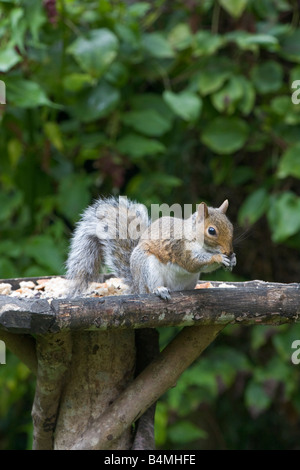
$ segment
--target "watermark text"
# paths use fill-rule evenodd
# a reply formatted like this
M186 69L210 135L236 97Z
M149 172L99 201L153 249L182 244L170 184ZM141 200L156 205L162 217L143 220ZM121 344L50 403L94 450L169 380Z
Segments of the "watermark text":
M1 79L0 81L0 104L6 104L6 88L5 84Z
M204 238L204 221L205 217L203 204L197 205L197 211L193 213L191 204L185 204L183 207L179 204L174 204L170 206L166 204L152 204L150 214L151 226L149 219L147 208L142 204L133 204L127 201L126 196L120 196L118 202L114 201L101 201L96 209L96 216L98 220L96 228L96 233L99 239L106 240L135 240L171 238L177 240L197 240L197 243L203 244Z
M291 345L291 348L295 350L292 354L291 357L291 362L295 365L296 365L300 364L300 340L294 340Z
M4 342L5 341L0 340L0 364L6 364L6 346Z
M300 80L294 80L292 83L291 88L296 90L292 93L292 94L291 101L292 99L292 103L296 105L300 103Z

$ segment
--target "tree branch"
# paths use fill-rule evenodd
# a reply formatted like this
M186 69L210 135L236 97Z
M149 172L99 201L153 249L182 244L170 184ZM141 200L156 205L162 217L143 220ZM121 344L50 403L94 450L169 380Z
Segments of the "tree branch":
M173 292L171 301L166 302L153 295L133 295L111 296L100 298L83 297L72 299L19 299L7 296L0 296L0 328L13 333L20 333L41 334L59 331L63 329L76 330L104 330L112 328L124 329L151 328L170 326L182 326L235 323L244 324L274 324L289 323L298 321L300 298L300 284L265 283L261 281L253 281L242 283L222 283L235 288L219 288L220 283L211 283L216 287L182 292Z
M110 442L118 437L130 424L134 422L169 388L174 385L182 373L202 352L215 338L224 325L210 325L212 326L190 327L184 328L177 336L164 350L127 388L103 414L92 424L88 430L83 433L78 441L74 445L72 449L75 450L85 449L90 450L102 450L107 448Z

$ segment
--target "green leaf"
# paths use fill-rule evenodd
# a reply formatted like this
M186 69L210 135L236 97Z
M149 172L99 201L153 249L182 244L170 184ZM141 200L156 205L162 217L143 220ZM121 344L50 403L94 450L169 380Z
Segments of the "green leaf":
M156 405L155 418L154 430L155 434L155 442L157 446L163 446L166 441L167 437L168 423L168 408L167 404L162 402L163 401L159 401Z
M278 91L281 87L283 83L283 71L282 66L278 63L274 61L267 61L267 62L257 65L253 68L251 74L253 82L258 92L262 94L272 93Z
M169 427L168 432L168 436L171 442L175 444L186 444L199 439L204 439L207 437L207 433L202 429L197 426L190 421L184 420L177 423Z
M64 146L61 131L57 123L55 122L46 122L44 125L44 129L45 133L49 140L52 144L55 147L60 151L62 151Z
M134 4L129 6L128 10L130 15L131 15L134 17L143 17L148 11L151 7L151 5L147 2L137 2Z
M15 211L21 206L22 202L22 197L21 192L16 192L12 194L7 193L1 190L0 195L0 222L4 222L14 215Z
M169 43L161 33L148 33L144 34L142 40L144 48L152 57L159 58L174 58L174 52L172 48Z
M34 42L38 44L39 38L39 32L43 23L47 22L45 9L43 4L39 2L29 1L27 4L27 11L26 13L28 26L31 32Z
M193 37L193 35L190 28L188 24L184 23L179 23L172 29L168 35L168 42L170 43L171 47L177 50L183 50L189 47L191 44Z
M7 101L11 104L23 108L33 108L37 106L43 105L47 105L53 107L57 107L48 98L46 94L42 88L38 83L28 80L12 78L6 82L7 97Z
M277 354L273 355L266 364L261 367L256 367L254 370L254 379L257 383L261 383L265 385L270 381L284 384L283 395L284 398L290 397L291 391L296 392L298 388L297 381L292 380L295 373L295 368L290 366L291 357L293 350L291 347L293 341L292 339L292 335L290 336L291 340L289 344L287 344L288 338L287 336L283 341L280 341L280 337L285 334L284 330L280 331L280 327L278 327L278 333L272 337L272 342L275 348ZM293 325L293 330L295 328L295 334L299 331L298 325ZM294 339L298 339L299 337L294 337ZM282 349L285 348L285 351Z
M163 94L163 98L175 114L188 122L197 120L201 112L202 106L202 99L194 93L189 91L183 91L180 93L176 94L170 91L165 91Z
M242 82L238 76L232 76L222 89L212 95L212 102L216 109L220 112L226 112L229 114L233 114L236 108L238 102L243 96L244 92L244 88Z
M273 98L271 102L271 110L277 115L281 117L281 121L291 126L293 126L300 123L300 104L294 104L291 99L291 96L285 95L280 95ZM297 93L298 95L298 90ZM293 99L293 94L292 97Z
M167 187L172 188L178 187L182 185L182 183L181 179L173 175L162 173L152 173L150 178L149 176L148 178L153 184L158 186L163 185Z
M248 0L219 0L220 5L232 16L235 18L239 18L241 16L245 9L248 3Z
M115 31L119 38L122 45L122 50L124 50L128 59L134 63L138 62L142 59L141 50L141 36L139 31L134 28L129 26L128 24L116 23L115 26Z
M255 104L256 95L255 90L251 82L244 77L245 76L240 76L239 79L240 85L242 86L243 90L242 96L240 100L239 99L238 107L239 108L243 115L248 115L252 110Z
M106 28L101 28L90 31L85 35L78 38L68 47L67 52L73 55L75 59L83 70L93 76L100 78L116 57L119 49L119 41L115 34Z
M285 178L288 176L292 176L300 179L300 142L287 149L282 156L280 160L277 174L279 178Z
M232 74L232 64L224 58L220 58L218 61L214 60L210 60L202 65L200 75L199 73L198 85L201 95L205 96L214 92L220 89L224 83Z
M79 215L90 202L90 196L91 178L89 175L77 173L73 174L65 176L61 181L59 187L57 200L58 204L59 211L69 220L73 222L77 220Z
M170 121L161 116L156 110L152 109L144 109L146 110L128 112L123 115L122 120L124 123L130 126L137 131L149 136L160 136L170 130L171 126Z
M300 61L300 32L299 27L298 29L294 29L292 32L282 39L281 44L280 54L285 58L291 61L293 61L299 63Z
M70 91L75 92L79 91L88 85L92 85L95 79L88 74L86 73L73 73L64 77L63 81L63 85L66 90Z
M130 103L132 108L135 110L141 111L147 109L153 109L172 125L175 116L173 112L165 102L163 99L162 95L154 93L147 93L143 94L134 94L131 99Z
M219 154L232 154L243 147L247 139L249 131L247 124L242 120L236 117L228 118L218 117L208 124L203 131L202 136L202 142L213 151Z
M120 62L115 61L104 75L105 80L117 87L123 87L127 82L129 78L129 74L128 70L126 66Z
M245 392L245 401L246 405L255 416L259 415L271 405L271 398L267 395L262 386L262 385L255 382L252 379L247 386Z
M53 275L57 274L62 272L64 264L64 258L56 242L50 236L46 235L37 235L27 240L24 246L24 254L33 258L38 265L44 266L52 271Z
M231 177L229 176L231 181L230 181L233 186L242 186L246 183L254 180L256 175L255 170L250 167L251 166L244 166L240 166L233 168L229 174Z
M0 245L0 251L1 257L2 259L4 255L5 256L12 258L18 258L22 255L22 250L20 244L16 244L15 241L9 240L1 240Z
M225 35L226 40L235 42L241 50L247 50L255 52L259 51L259 48L262 47L273 52L279 48L279 43L277 38L270 34L260 34L254 33L256 34L249 33L245 31L240 30L236 30Z
M268 219L272 232L272 240L277 243L282 242L300 231L300 198L290 191L287 191L270 199L270 207L268 213Z
M20 273L18 271L15 264L10 260L3 256L1 256L0 261L0 279L6 279L11 278L18 277Z
M142 193L146 201L148 196L153 202L153 194L155 194L155 201L159 200L157 195L161 193L163 194L163 196L172 194L175 188L182 186L182 182L179 178L175 176L162 173L144 173L140 172L131 179L126 188L126 194L133 199L138 199Z
M266 188L260 188L249 195L240 208L239 213L239 224L244 225L252 225L267 211L269 201L269 197Z
M267 325L258 325L252 327L250 332L251 340L250 338L251 349L252 347L255 351L260 349L261 347L265 345L270 337L270 333L272 332L272 325L271 327Z
M1 51L0 52L0 72L6 72L22 60L20 55L16 52L14 48L8 48Z
M132 156L136 158L141 158L147 155L154 155L165 152L165 146L160 142L156 140L140 136L136 134L130 133L120 139L117 143L117 149L123 154L127 154Z
M276 96L276 97L272 99L271 103L270 103L272 111L278 115L284 117L287 113L291 112L292 109L294 105L293 104L290 97L285 95L280 95L282 96Z
M225 43L224 37L216 34L213 34L207 31L200 31L195 34L193 42L193 55L196 57L206 56L210 56L216 53Z
M70 108L71 112L82 122L90 122L97 119L105 117L111 113L115 109L119 102L120 98L120 94L119 90L103 81L101 81L97 86L92 89L82 93L75 105Z
M13 138L8 141L7 147L9 158L10 161L13 168L15 168L20 160L21 157L23 152L23 146L19 139Z
M241 37L239 42L238 43L241 49L248 49L253 45L257 45L267 47L267 48L271 46L272 49L279 44L278 39L270 34L248 34L247 37L242 38Z

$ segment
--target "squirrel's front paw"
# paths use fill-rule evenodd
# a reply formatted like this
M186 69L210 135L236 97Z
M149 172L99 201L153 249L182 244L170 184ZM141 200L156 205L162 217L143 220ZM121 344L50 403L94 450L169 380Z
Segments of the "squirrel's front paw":
M231 257L230 258L231 263L231 267L232 269L235 265L236 267L237 262L235 253L232 253Z
M159 297L164 300L171 300L171 298L170 294L169 289L163 286L162 286L155 288L153 291L153 293Z
M222 254L222 264L225 270L227 270L231 271L232 269L236 264L236 256L234 252L231 256L228 256L224 254Z
M223 268L227 271L231 271L233 267L231 260L231 255L230 257L226 255L222 255L222 262Z

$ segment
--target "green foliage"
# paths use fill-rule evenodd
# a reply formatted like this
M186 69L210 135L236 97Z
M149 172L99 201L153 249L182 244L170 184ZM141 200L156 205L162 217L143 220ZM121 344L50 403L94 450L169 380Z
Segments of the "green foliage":
M224 332L182 376L177 385L166 393L159 404L156 416L156 442L167 449L176 443L176 448L183 449L203 448L226 449L236 448L243 449L278 449L296 445L299 436L292 424L297 418L299 410L299 398L298 383L300 376L299 366L291 365L292 342L300 336L300 324L291 328L286 325L281 327L256 326L249 329L243 329L235 325L227 328ZM269 430L276 424L282 432L278 433Z
M81 69L93 77L100 78L113 62L117 55L119 47L118 37L109 30L105 28L95 29L89 32L84 36L80 36L67 48L67 52L73 55Z
M223 8L232 16L236 18L240 17L241 15L244 11L247 5L248 1L249 0L220 0L220 3Z
M299 149L300 104L292 103L293 82L300 79L300 37L298 3L285 0L209 0L198 2L159 0L139 2L62 0L54 2L56 12L33 0L0 2L0 78L6 85L6 106L0 106L0 278L63 273L70 234L82 210L99 194L125 194L144 203L197 203L203 200L218 206L227 196L230 200L230 217L245 230L253 229L244 243L237 247L238 266L232 275L219 271L214 276L220 279L260 278L285 282L299 281L300 216ZM191 367L158 408L158 441L161 446L197 445L206 446L213 430L204 428L200 411L211 414L227 431L214 445L235 448L272 446L264 430L265 425L282 425L288 437L277 446L293 446L295 437L287 426L288 419L276 394L284 387L284 403L291 407L296 417L300 411L295 389L298 372L282 355L281 339L291 328L272 336L273 341L258 329L249 327L249 334L237 329L233 339L224 332L224 344L212 348L204 360ZM281 406L281 418L273 418L276 405ZM261 439L246 440L250 433L262 435ZM12 403L5 402L5 410L18 399L12 394ZM2 409L1 423L9 418ZM237 432L243 419L245 432ZM13 447L13 439L0 445ZM245 374L247 380L236 390ZM230 395L238 392L236 402ZM289 351L288 340L283 347Z
M41 105L46 105L51 106L51 101L47 97L45 92L39 84L33 81L27 80L17 77L12 77L7 84L7 91L9 98L11 104L16 106L19 108L34 108Z
M217 154L231 154L242 148L246 141L248 134L248 126L244 121L238 118L228 118L218 117L211 121L204 129L202 135L202 140L205 145Z
M299 155L300 149L300 145L299 143L290 147L282 156L279 164L278 171L278 178L285 178L288 176L293 176L296 178L300 178L300 160Z
M202 106L202 102L201 98L194 93L188 91L184 91L178 94L176 94L170 91L165 91L163 95L166 102L174 112L178 116L187 121L195 121L199 117L201 110Z
M281 65L274 61L268 61L264 63L253 67L252 72L252 80L256 88L258 93L263 94L267 94L271 93L276 92L281 89L283 82L283 70Z
M26 366L18 361L13 355L8 352L6 359L6 365L0 365L0 388L1 392L0 411L0 449L3 450L9 449L13 450L24 449L30 449L32 444L31 440L32 426L30 419L33 396L34 392L33 381L30 373Z
M274 241L277 242L283 241L288 238L297 233L300 229L299 210L300 212L300 198L293 193L289 191L284 193L274 196L268 215L270 224L273 228L272 236Z

